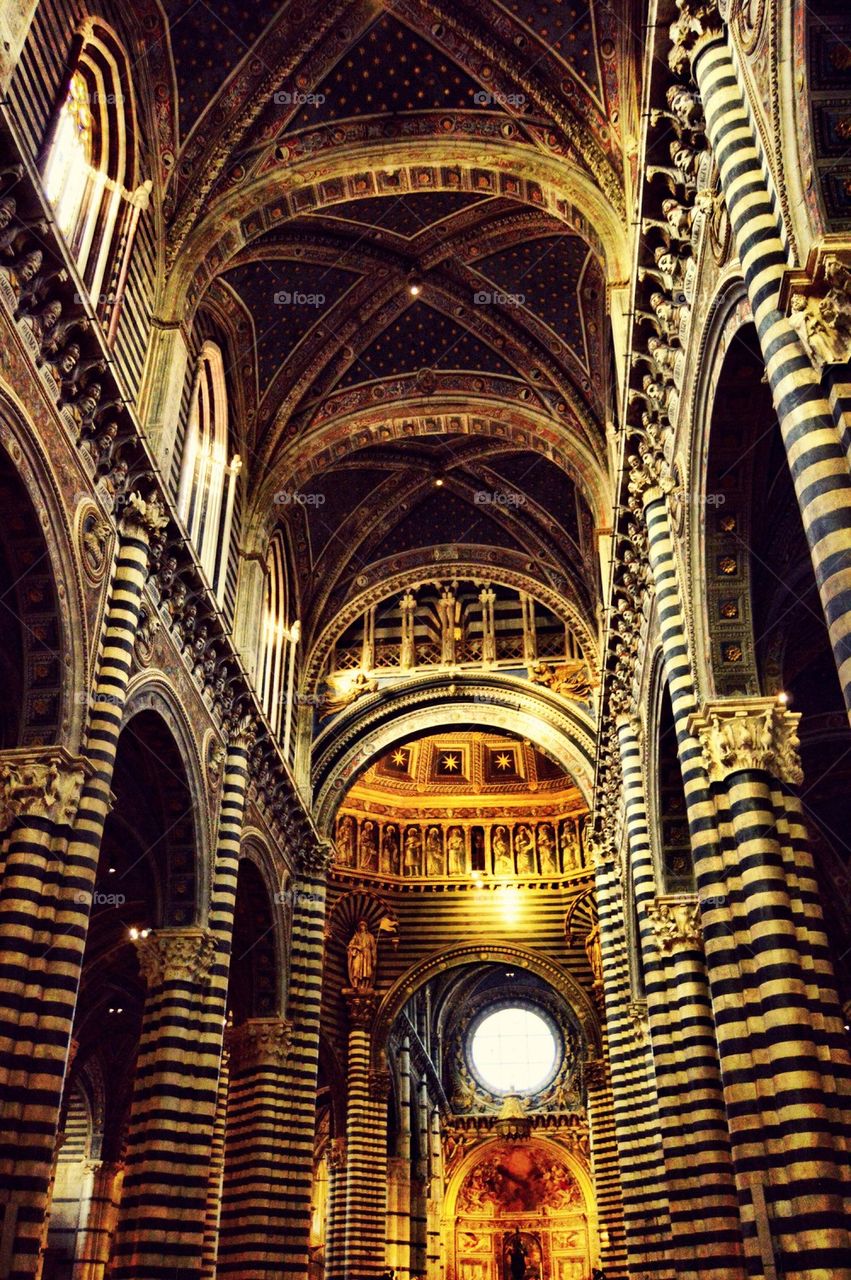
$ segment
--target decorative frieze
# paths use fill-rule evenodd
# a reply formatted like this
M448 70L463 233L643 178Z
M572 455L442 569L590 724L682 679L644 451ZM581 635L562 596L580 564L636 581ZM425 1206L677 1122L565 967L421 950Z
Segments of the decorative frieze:
M700 742L707 771L712 782L722 782L735 772L746 771L768 772L789 785L799 785L803 778L799 754L798 726L801 715L790 711L783 704L772 698L749 698L707 703L689 722L689 730Z

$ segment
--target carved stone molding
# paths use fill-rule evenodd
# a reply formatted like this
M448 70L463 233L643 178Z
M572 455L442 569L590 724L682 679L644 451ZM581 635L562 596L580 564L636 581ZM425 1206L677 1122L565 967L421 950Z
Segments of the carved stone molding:
M217 951L216 938L207 930L195 927L184 929L163 929L134 939L141 973L150 991L172 982L205 984L208 980L212 963Z
M323 878L327 875L336 857L336 851L333 841L326 839L318 840L314 839L300 851L298 859L298 868L301 873L313 878Z
M63 825L71 824L75 817L84 780L91 768L82 758L74 757L63 748L16 749L0 754L0 830L6 830L16 819L32 817Z
M373 990L364 990L345 988L342 993L346 1001L350 1026L359 1029L366 1029L372 1022L377 1006L377 993Z
M654 903L648 906L647 913L654 935L655 942L660 950L670 952L684 946L693 947L702 945L702 936L700 926L699 906L696 900L691 898L657 898Z
M705 704L701 711L690 718L689 731L700 741L705 765L711 781L722 782L736 772L747 770L766 772L791 785L799 785L803 779L799 755L798 725L801 718L773 698L727 699Z
M282 1017L264 1018L253 1018L227 1032L227 1045L232 1067L236 1070L265 1066L282 1067L288 1059L292 1038L292 1024Z

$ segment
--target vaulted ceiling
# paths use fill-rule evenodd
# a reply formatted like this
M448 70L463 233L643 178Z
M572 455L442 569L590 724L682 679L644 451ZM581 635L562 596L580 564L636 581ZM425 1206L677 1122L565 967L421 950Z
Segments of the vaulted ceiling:
M633 175L639 29L632 3L469 0L329 0L328 4L165 0L160 54L167 95L154 84L166 248L161 271L160 317L202 332L208 315L228 315L239 335L228 376L245 408L249 525L286 525L299 613L310 639L366 576L459 555L485 566L516 565L570 594L591 625L600 591L593 530L608 523L606 432L615 394L609 296L627 277L625 214Z

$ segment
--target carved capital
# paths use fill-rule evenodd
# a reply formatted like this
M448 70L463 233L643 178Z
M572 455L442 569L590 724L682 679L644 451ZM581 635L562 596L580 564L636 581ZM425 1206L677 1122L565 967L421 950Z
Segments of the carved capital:
M232 1066L237 1070L265 1066L282 1067L288 1059L292 1037L292 1024L282 1017L267 1018L253 1018L227 1032L226 1040Z
M601 1058L594 1058L586 1061L583 1066L583 1077L586 1087L591 1088L603 1088L607 1082L607 1073L605 1061Z
M154 534L166 527L168 520L165 510L158 496L154 493L147 499L143 499L140 493L134 492L129 495L120 523L121 533L149 540Z
M656 944L661 951L672 952L681 947L693 947L702 945L698 902L691 898L657 898L654 903L648 906L647 913L653 931Z
M208 980L212 963L218 950L216 939L208 930L197 928L180 929L166 928L133 939L137 952L140 971L150 991L172 982L204 984Z
M68 825L74 821L84 781L91 770L86 761L72 756L62 747L11 750L0 755L0 830L6 830L16 819L34 817L60 825Z
M386 1070L370 1070L368 1083L370 1100L381 1103L386 1103L390 1095L391 1081L390 1072Z
M801 717L772 698L728 699L707 704L689 720L689 730L698 740L701 746L705 765L711 781L721 782L736 772L747 770L767 772L791 785L799 785L803 779L799 755L798 725Z
M257 723L251 715L247 714L234 722L230 729L229 736L229 742L232 747L250 752L254 746L257 735Z
M365 1029L370 1025L373 1019L377 1003L376 991L347 988L342 992L347 1004L350 1027L360 1029Z
M300 852L298 860L298 868L300 872L312 878L320 878L326 876L336 856L334 844L329 838L324 840L314 840L307 844Z

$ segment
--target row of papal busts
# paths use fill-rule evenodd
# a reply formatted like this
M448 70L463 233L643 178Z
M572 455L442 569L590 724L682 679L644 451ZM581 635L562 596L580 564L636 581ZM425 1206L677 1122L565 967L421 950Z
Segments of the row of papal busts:
M570 816L556 821L493 821L476 825L444 822L402 823L344 814L338 819L335 840L338 865L386 875L416 877L464 877L475 871L496 876L549 876L567 874L580 870L584 864L582 829L585 815Z

